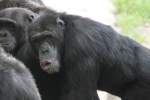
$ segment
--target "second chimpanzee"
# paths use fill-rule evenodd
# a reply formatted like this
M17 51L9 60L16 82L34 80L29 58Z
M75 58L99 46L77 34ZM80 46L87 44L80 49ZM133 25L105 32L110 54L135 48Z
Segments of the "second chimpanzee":
M4 51L4 50L12 50L15 46L16 41L14 37L12 36L15 28L16 28L16 24L14 20L4 18L0 18L0 100L41 100L41 98L39 92L37 88L34 80L31 73L30 72L23 63L16 59L12 56ZM3 51L3 47L4 49Z

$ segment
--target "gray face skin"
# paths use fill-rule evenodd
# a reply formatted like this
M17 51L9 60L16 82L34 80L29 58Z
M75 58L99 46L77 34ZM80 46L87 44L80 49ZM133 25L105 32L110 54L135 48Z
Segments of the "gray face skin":
M10 19L4 18L0 18L0 45L6 50L4 51L10 52L15 49L16 45L16 40L14 35L13 37L13 35L17 29L17 25L16 22Z
M57 49L54 47L49 45L48 42L45 42L41 44L38 52L39 56L40 63L41 67L44 71L48 73L52 73L59 72L60 66L57 53Z
M3 48L8 52L9 52L15 48L16 41L15 40L15 39L7 29L0 29L0 43Z

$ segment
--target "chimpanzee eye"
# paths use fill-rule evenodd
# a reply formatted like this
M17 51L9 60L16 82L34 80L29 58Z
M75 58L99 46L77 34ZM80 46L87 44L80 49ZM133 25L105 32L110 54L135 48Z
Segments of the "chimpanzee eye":
M42 50L41 53L44 54L48 53L49 51L47 48L46 50Z

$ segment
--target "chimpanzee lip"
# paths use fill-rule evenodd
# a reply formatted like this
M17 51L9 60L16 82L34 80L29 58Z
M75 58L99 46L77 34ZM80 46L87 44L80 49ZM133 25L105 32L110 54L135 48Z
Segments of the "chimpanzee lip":
M49 68L48 64L47 66L41 66L44 71L48 70Z

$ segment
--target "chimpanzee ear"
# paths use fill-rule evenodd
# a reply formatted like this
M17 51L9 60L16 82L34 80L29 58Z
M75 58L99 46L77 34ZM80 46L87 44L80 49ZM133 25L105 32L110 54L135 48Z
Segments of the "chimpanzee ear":
M59 17L57 17L56 21L58 25L61 25L59 26L64 27L65 26L65 22Z
M18 26L16 22L16 21L13 20L8 18L0 18L0 28L7 27L12 28L16 28Z

